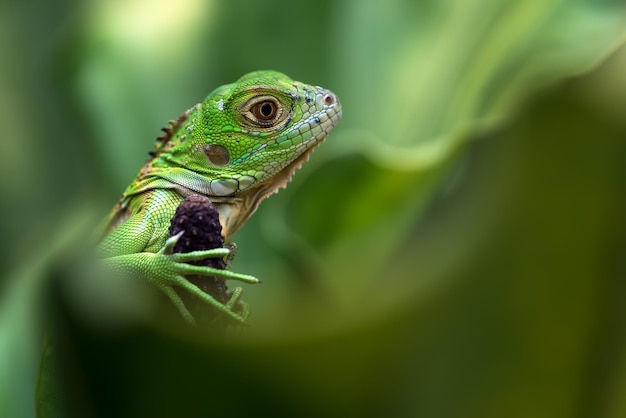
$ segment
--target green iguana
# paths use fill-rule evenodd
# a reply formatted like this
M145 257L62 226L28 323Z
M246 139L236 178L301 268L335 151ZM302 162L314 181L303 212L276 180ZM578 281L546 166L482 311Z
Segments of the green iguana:
M324 140L341 118L342 112L338 99L330 90L297 82L280 73L272 71L259 71L245 75L234 83L218 87L201 103L197 104L163 129L164 135L159 138L151 158L126 190L106 221L99 249L106 265L115 270L129 272L151 283L167 295L185 319L193 323L194 319L174 288L184 289L239 322L245 322L245 316L233 311L234 299L223 305L184 278L189 274L221 277L255 284L259 281L252 276L190 264L194 261L228 255L230 250L225 248L176 254L171 252L181 234L169 238L170 221L178 206L187 195L196 194L208 196L218 210L223 235L227 238L240 228L255 211L262 200L286 186L294 172L307 160L312 150ZM235 292L233 298L237 298L240 292Z

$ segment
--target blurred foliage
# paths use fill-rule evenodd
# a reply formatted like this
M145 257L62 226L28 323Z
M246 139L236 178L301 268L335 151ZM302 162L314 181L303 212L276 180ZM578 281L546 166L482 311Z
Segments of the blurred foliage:
M62 337L59 350L71 416L249 416L264 413L279 416L571 417L626 417L626 315L622 298L626 293L626 198L624 192L626 145L626 46L626 6L622 0L564 0L512 2L492 0L284 2L278 0L225 2L195 0L56 2L4 1L0 6L0 47L4 53L0 73L0 122L4 131L0 156L2 303L0 307L0 417L26 417L34 415L33 391L44 324L53 318ZM338 94L344 107L344 120L284 191L268 200L235 239L240 249L234 268L263 278L263 285L246 287L244 299L251 303L254 327L233 339L158 328L149 320L92 322L89 299L78 305L59 279L59 260L82 241L94 219L104 215L143 163L159 128L218 86L254 69L280 70L301 81L327 86Z

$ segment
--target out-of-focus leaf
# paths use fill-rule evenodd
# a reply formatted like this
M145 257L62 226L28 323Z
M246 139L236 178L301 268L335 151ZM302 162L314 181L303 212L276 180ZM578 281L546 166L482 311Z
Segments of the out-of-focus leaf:
M338 133L331 138L323 151L325 156L361 153L373 163L357 166L348 158L310 173L309 187L291 190L297 199L288 207L292 230L307 234L305 241L316 243L322 238L329 244L312 256L335 293L341 289L349 295L359 294L354 288L374 281L392 260L419 218L423 207L448 170L464 141L496 127L513 116L512 112L531 96L555 81L591 68L618 44L626 32L626 6L622 2L550 1L509 2L478 0L465 2L348 2L340 9L347 17L338 30L340 47L334 61L339 69L340 89L351 93L342 97L346 117ZM276 242L302 242L302 238L290 236L288 226L277 230L275 217L268 216L265 231L279 230ZM342 186L333 195L323 178L331 178ZM314 228L300 227L306 220L323 218ZM457 177L462 177L462 165L457 164Z
M96 219L93 208L75 202L78 206L69 210L67 216L54 227L49 227L46 232L55 240L47 240L31 246L32 253L23 266L8 276L9 281L2 284L6 286L5 292L0 295L0 380L0 387L4 388L0 393L0 417L34 417L37 402L46 411L51 403L56 405L56 399L49 398L55 395L48 374L50 370L39 371L39 362L42 352L44 337L50 318L45 314L50 306L47 293L53 285L52 280L54 268L71 259L72 254L76 254L77 243L88 241L87 237ZM42 398L35 399L35 392L38 376L50 385ZM79 258L73 258L78 263Z
M342 100L348 110L343 134L350 139L343 146L360 147L373 160L392 169L414 169L437 163L468 131L491 126L506 116L527 97L555 80L589 69L611 50L625 33L626 7L622 1L604 1L566 0L507 2L498 0L442 1L417 2L396 0L391 2L359 1L345 2L342 10L346 18L338 31L339 46L335 60L341 79L340 86L351 93Z

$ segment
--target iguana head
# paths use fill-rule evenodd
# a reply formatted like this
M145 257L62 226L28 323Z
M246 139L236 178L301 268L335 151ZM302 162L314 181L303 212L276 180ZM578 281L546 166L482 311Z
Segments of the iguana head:
M280 73L272 71L259 71L245 75L234 83L222 86L212 92L204 101L188 111L184 120L179 119L177 129L168 140L158 147L152 167L175 166L201 175L206 183L199 188L217 205L225 236L229 236L242 225L255 210L262 200L287 184L296 169L306 161L311 151L324 140L341 118L341 106L336 96L328 90L294 81ZM191 179L180 178L179 185L198 191L195 184L190 187Z

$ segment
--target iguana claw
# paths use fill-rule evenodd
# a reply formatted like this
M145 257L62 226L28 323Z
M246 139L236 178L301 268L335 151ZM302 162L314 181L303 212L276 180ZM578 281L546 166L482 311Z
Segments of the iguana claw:
M173 254L173 250L175 246L184 233L184 231L182 231L177 234L167 239L164 246L159 251L158 253L168 255Z

